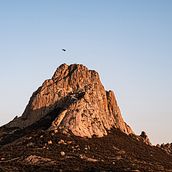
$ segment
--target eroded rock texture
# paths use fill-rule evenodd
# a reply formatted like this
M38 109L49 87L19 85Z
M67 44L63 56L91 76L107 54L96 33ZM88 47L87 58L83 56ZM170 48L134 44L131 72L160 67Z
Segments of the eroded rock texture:
M114 127L119 129L127 134L133 133L130 127L125 123L123 119L113 91L105 91L97 72L93 70L88 70L84 65L75 64L68 66L67 64L63 64L58 67L53 76L52 79L46 80L41 87L40 86L36 92L34 92L24 112L20 118L16 118L7 125L7 127L15 127L24 128L28 126L33 124L46 116L46 115L51 113L54 117L50 129L55 130L61 130L65 132L71 131L74 135L84 137L91 137L94 135L100 137L107 135L107 131Z

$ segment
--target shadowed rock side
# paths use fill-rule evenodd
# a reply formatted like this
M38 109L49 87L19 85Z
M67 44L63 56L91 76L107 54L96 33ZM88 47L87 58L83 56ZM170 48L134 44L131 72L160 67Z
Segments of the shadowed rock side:
M85 66L77 64L70 65L62 64L56 71L51 79L45 81L42 86L38 88L37 92L34 92L24 112L21 117L15 119L5 126L8 128L14 127L23 128L27 127L33 124L43 118L50 113L55 109L60 109L60 112L54 112L56 117L52 123L50 127L51 130L60 130L66 133L66 132L71 131L74 135L84 137L91 137L94 135L100 137L107 135L107 131L114 127L118 128L122 131L127 134L133 133L130 127L124 122L113 91L105 91L105 90L99 78L98 73L93 70L88 70Z

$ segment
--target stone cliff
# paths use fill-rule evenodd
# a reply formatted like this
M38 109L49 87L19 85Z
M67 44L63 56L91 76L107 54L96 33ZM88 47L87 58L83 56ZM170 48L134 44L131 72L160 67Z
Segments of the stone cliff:
M43 118L48 114L53 115L53 119L51 124L49 128L51 130L60 130L64 132L72 132L74 135L84 137L90 137L94 136L101 137L107 134L110 129L114 128L118 128L123 132L127 134L133 133L132 129L125 123L123 119L113 91L106 91L103 86L100 80L99 76L97 72L93 70L88 70L85 66L78 64L73 64L68 66L67 64L63 64L58 67L51 79L47 80L35 91L31 97L29 102L24 112L21 117L15 119L6 125L7 128L11 128L15 127L20 128L24 128L29 126L33 124Z

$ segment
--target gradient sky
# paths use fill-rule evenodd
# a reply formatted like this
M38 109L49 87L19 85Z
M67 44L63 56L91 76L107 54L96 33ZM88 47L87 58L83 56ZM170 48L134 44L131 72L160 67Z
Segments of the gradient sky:
M98 71L105 88L114 90L125 121L132 127L134 131L138 134L143 130L147 133L153 143L172 142L172 74L172 0L146 0L142 1L136 0L87 0L83 1L79 0L30 0L26 1L20 0L0 0L0 104L0 126L6 123L17 115L21 115L32 94L42 83L46 79L50 78L57 67L62 63L81 63L85 65L89 68ZM68 50L65 52L61 51L62 47Z

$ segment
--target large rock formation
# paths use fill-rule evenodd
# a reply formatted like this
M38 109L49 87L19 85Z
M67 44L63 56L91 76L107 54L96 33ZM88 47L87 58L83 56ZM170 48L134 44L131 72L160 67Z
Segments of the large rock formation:
M21 117L15 119L5 126L8 128L15 127L24 128L33 124L43 118L48 114L55 116L49 129L56 130L61 130L65 132L69 131L78 136L84 137L92 137L93 135L101 137L107 134L108 130L112 129L113 127L118 128L122 131L127 134L133 133L130 127L124 122L113 91L106 91L100 81L99 76L97 72L93 70L88 70L85 66L77 64L70 65L62 64L55 72L52 79L46 80L38 90L34 92L24 112Z

